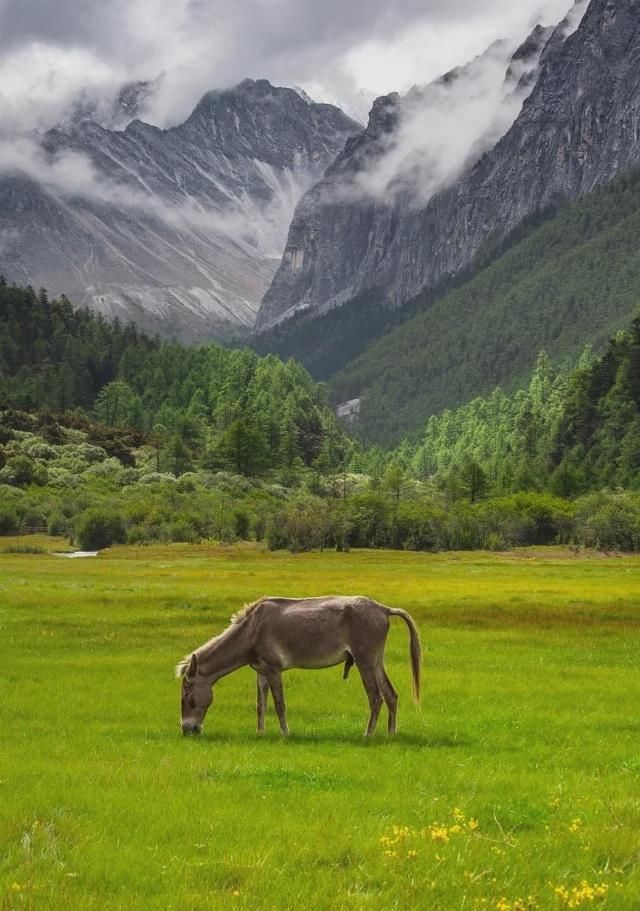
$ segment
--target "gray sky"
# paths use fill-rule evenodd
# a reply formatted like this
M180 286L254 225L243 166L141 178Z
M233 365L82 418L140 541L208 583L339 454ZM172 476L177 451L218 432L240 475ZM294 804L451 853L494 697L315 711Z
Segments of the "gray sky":
M356 105L360 89L380 94L422 83L483 51L494 38L524 35L536 20L558 21L572 4L570 0L399 0L0 0L0 130L52 124L81 88L99 92L112 90L123 82L166 74L151 119L163 126L184 119L205 90L232 84L246 77L266 77L279 84L304 86L315 98Z

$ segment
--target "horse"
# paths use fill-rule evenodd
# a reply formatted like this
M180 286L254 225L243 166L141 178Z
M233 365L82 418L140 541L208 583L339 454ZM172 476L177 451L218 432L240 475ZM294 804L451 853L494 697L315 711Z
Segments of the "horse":
M410 614L403 610L391 608L363 596L326 596L299 599L276 597L262 597L234 614L227 629L183 658L175 668L176 677L182 680L181 695L181 727L184 734L199 734L206 714L213 700L213 686L219 679L248 664L257 674L257 733L264 734L268 692L271 691L282 735L289 735L281 673L291 668L318 669L331 667L344 663L344 680L353 664L358 668L369 703L370 712L365 737L373 736L383 701L388 708L388 732L396 733L398 695L387 674L383 662L385 645L392 617L399 617L406 623L409 633L413 700L420 704L421 646L417 627Z

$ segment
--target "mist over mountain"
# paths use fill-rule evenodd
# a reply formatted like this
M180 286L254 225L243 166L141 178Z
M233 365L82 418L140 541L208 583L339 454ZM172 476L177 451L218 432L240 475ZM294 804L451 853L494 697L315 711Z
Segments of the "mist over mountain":
M54 130L0 132L0 268L12 281L42 285L107 314L135 321L147 329L191 340L258 328L258 346L269 351L269 333L277 326L282 341L292 316L296 317L292 340L274 348L305 357L294 345L300 322L355 304L378 314L370 326L359 326L347 339L323 321L321 347L335 350L334 370L343 366L379 332L384 332L385 314L460 279L528 217L584 195L638 161L638 0L579 0L558 25L539 19L524 41L507 38L490 43L485 52L427 84L374 99L366 128L334 105L314 103L303 88L275 88L269 81L246 79L233 88L206 93L186 120L165 130L146 121L166 89L165 78L133 81L105 95L88 88L60 110Z
M105 313L166 334L195 339L226 331L225 326L252 326L259 303L275 271L295 204L304 191L319 179L349 138L362 128L333 106L313 103L292 89L274 87L265 80L246 80L231 90L206 93L184 124L164 131L132 117L151 89L146 84L125 87L100 123L84 119L82 107L45 135L0 141L0 266L11 280L46 287ZM122 119L130 120L124 130L107 128Z
M499 42L471 64L405 96L391 95L375 101L366 131L350 143L322 181L305 195L296 209L281 266L263 302L257 321L262 330L302 309L312 315L345 304L366 292L375 293L383 306L394 307L468 267L482 246L503 237L527 216L563 199L570 200L606 181L637 160L639 50L637 0L592 0L591 5L580 1L555 29L537 28L517 50Z

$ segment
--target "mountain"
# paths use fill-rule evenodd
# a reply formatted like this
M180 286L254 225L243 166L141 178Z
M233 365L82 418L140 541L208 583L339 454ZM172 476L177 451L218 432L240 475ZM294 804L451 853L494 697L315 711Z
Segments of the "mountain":
M503 239L529 216L589 192L640 161L640 0L594 0L578 3L567 19L550 33L540 29L510 58L492 118L474 132L466 121L475 113L466 88L459 93L466 80L457 73L428 88L419 102L428 113L416 119L414 98L391 96L376 100L365 133L351 140L324 178L301 199L293 219L282 263L261 305L257 326L264 331L299 311L311 317L367 296L377 299L376 307L393 308L473 267L475 258ZM440 113L448 98L454 126L444 130ZM407 145L406 138L417 121L417 143ZM456 146L456 130L474 141ZM453 170L441 166L453 160Z
M335 107L310 102L291 89L275 87L265 80L246 80L232 89L207 93L184 124L164 131L134 118L121 132L71 116L69 123L49 132L0 178L0 267L12 281L40 286L123 320L135 320L140 327L189 340L223 332L234 326L252 327L261 297L275 272L293 210L300 195L321 176L348 140L362 128ZM129 87L119 100L119 110L134 110L146 91L143 85Z
M337 403L360 398L355 428L363 438L386 445L422 428L429 417L500 387L507 390L521 388L533 369L539 351L544 349L556 364L573 365L587 343L597 350L636 316L640 302L640 169L634 169L557 211L545 213L521 226L505 244L506 249L471 279L433 301L414 301L414 310L422 311L380 338L330 380L331 395ZM341 308L298 327L297 343L311 354L304 361L318 367L316 339L352 330L345 321L331 324L330 320L348 320L350 308ZM354 315L367 324L371 315L356 308Z

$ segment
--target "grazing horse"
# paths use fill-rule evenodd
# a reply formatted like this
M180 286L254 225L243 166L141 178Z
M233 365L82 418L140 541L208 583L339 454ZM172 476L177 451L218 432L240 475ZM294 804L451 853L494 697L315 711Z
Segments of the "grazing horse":
M213 700L212 688L216 681L247 664L257 672L257 732L264 733L267 698L270 688L283 736L289 733L286 715L281 673L289 668L320 669L345 663L344 676L345 680L353 663L358 669L369 701L370 715L365 736L371 736L374 732L383 700L388 704L388 731L395 734L398 696L384 668L383 660L390 616L400 616L409 628L413 698L418 704L420 696L421 651L419 635L414 621L405 610L390 608L365 597L328 596L302 599L263 597L234 615L228 628L184 658L176 667L176 676L182 679L181 708L181 726L184 734L200 733L204 717Z

